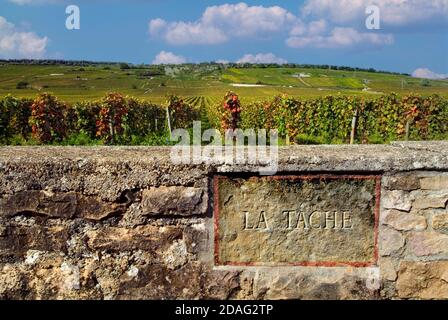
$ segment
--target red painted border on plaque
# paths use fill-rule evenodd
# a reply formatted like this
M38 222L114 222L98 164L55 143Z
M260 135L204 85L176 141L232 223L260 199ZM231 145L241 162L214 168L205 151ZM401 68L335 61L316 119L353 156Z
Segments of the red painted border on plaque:
M372 261L368 262L334 261L308 261L288 263L284 262L279 263L275 262L231 262L221 263L219 257L219 180L231 178L231 177L220 175L215 175L213 179L214 203L214 258L216 266L240 266L244 267L267 266L294 266L317 267L330 267L347 266L359 268L376 266L379 258L378 241L379 216L380 212L381 184L381 175L356 175L344 174L340 175L332 174L318 174L314 175L284 175L260 177L259 176L249 177L248 180L261 178L275 180L287 180L291 181L300 180L374 180L376 184L375 189L375 202L374 216L375 220L374 229L374 256Z

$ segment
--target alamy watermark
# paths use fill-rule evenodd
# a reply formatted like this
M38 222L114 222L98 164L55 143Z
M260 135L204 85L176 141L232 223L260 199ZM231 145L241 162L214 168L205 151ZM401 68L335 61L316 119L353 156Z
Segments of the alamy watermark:
M380 9L378 6L374 5L368 5L370 6L366 7L365 13L367 17L365 21L365 25L368 30L379 30L381 27L381 14Z
M177 129L172 132L170 140L179 143L172 148L171 155L171 161L175 164L214 164L234 166L234 165L249 166L256 168L260 175L273 175L277 173L278 169L278 130L270 130L268 135L267 130L263 129L257 131L254 129L240 130L227 130L224 135L216 129L209 129L202 132L201 122L196 120L193 124L193 131L192 138L189 130L183 129ZM208 143L207 145L203 146L204 143Z
M66 11L65 11L68 16L66 19L66 21L65 25L68 30L80 30L80 10L78 6L76 5L70 5L66 7Z
M372 291L379 290L381 286L381 280L380 269L377 267L371 267L366 269L367 273L366 283L366 287Z

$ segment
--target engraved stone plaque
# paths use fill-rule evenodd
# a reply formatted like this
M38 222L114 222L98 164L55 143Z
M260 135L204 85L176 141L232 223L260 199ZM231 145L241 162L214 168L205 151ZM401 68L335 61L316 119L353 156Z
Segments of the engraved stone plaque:
M380 176L348 175L311 175L305 176L250 177L246 178L215 176L214 181L215 251L215 264L220 265L265 266L273 265L338 266L348 265L356 267L364 267L376 264L377 258L377 236L380 189Z

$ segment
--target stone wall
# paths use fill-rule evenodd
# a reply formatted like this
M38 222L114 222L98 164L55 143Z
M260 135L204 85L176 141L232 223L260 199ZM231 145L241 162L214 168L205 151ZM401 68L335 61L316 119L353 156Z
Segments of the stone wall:
M200 165L171 165L169 148L84 148L58 147L0 148L0 298L5 299L396 299L448 299L448 142L430 143L398 143L387 146L320 146L279 148L279 171L282 175L295 174L373 174L381 176L381 203L378 233L379 260L376 264L368 267L344 266L214 266L214 227L213 178L217 173L237 176L258 173L254 165L227 165L219 160Z
M413 172L384 175L383 182L382 203L380 237L380 252L381 258L379 264L382 275L384 291L389 295L402 298L441 299L448 299L448 212L447 208L448 198L448 173L424 171L415 171Z

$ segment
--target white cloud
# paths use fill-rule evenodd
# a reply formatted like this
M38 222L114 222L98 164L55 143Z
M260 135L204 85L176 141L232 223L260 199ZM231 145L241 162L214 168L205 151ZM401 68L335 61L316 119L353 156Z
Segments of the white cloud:
M218 59L220 60L216 60L215 63L222 64L229 64L230 62L230 61L222 59Z
M160 18L149 21L149 33L153 36L159 36L166 40L168 43L177 45L190 44L218 44L227 42L233 37L243 38L244 37L255 37L281 31L288 30L298 21L298 18L287 10L278 6L267 7L261 6L249 6L245 3L239 3L207 7L199 20L191 22L180 21L174 22L167 22Z
M298 21L292 28L290 31L290 36L299 36L304 35L307 31L307 25L301 21Z
M228 37L223 31L218 28L211 26L205 26L199 23L191 23L179 22L170 24L166 31L165 38L167 42L174 45L195 44L217 44L227 42Z
M153 64L158 64L156 65L163 64L182 64L187 62L186 58L182 56L176 55L175 54L171 52L161 51L155 58L152 63Z
M421 22L430 23L438 21L447 21L448 13L448 0L340 0L336 1L332 0L307 0L302 10L303 16L315 16L327 19L332 22L339 24L343 24L354 23L358 24L363 22L366 16L365 11L369 5L376 5L380 8L381 22L386 25L393 26L405 26Z
M287 60L280 58L276 56L272 53L260 53L255 55L249 54L244 55L242 58L237 61L237 63L245 63L262 64L260 63L266 64L270 63L281 64L286 64Z
M435 79L435 80L439 79L448 79L448 74L439 74L432 71L426 68L417 68L412 74L412 76L416 78Z
M167 24L168 23L164 20L160 18L158 18L150 21L149 26L149 32L152 36L156 36L160 34L166 28Z
M297 19L294 15L283 8L278 6L267 7L261 6L249 6L245 3L237 4L226 4L219 6L208 7L201 18L202 22L206 25L219 27L221 29L230 29L231 34L239 36L253 36L260 32L276 32L281 30L292 23Z
M301 21L298 21L293 27L290 31L290 36L300 36L307 35L311 36L315 35L319 35L323 33L327 30L327 24L325 20L321 19L319 20L311 21L311 22L307 24Z
M312 21L308 26L308 34L311 35L319 35L325 32L327 28L327 24L325 20L321 19L322 20Z
M14 24L8 22L5 18L0 16L0 56L4 58L41 58L45 56L47 44L50 40L46 37L40 37L33 32L24 32L18 31Z
M251 39L265 37L276 33L289 32L289 38L285 41L289 47L300 48L306 47L327 48L340 48L366 44L380 46L392 44L394 40L392 35L375 32L359 31L353 27L341 27L327 21L323 18L327 12L316 10L315 5L322 4L326 10L333 10L340 9L340 6L330 5L337 1L321 0L309 0L303 10L309 14L316 13L317 19L304 21L287 10L278 6L267 7L261 6L250 6L245 3L233 4L225 4L206 8L201 17L196 21L184 21L168 22L160 18L154 19L149 22L149 32L152 37L160 37L170 44L177 45L197 44L206 45L223 44L234 38L247 38ZM359 11L364 0L340 0L347 5L355 3L355 12ZM336 13L336 17L342 14L343 10Z
M394 43L394 38L392 35L373 33L362 33L352 28L345 28L337 27L332 30L330 34L323 35L313 34L315 35L293 36L287 39L286 42L289 47L296 48L312 47L317 48L338 48L351 47L357 45L372 45L376 46L389 45Z

